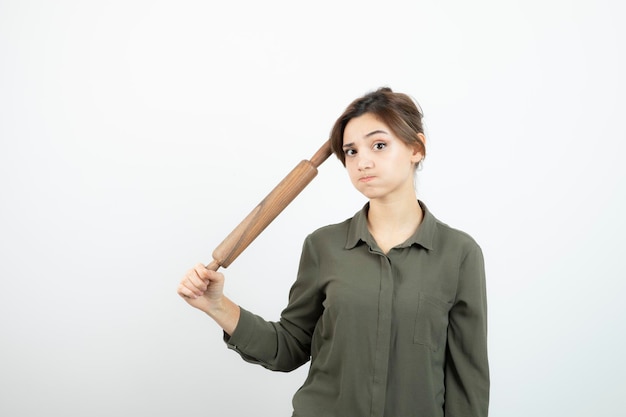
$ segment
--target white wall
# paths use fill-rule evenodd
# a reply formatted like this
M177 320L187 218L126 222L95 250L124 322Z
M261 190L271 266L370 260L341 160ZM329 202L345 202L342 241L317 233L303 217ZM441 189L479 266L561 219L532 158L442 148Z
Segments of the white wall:
M309 159L326 138L335 119L352 99L384 84L413 95L425 109L429 156L419 178L419 193L438 218L473 235L483 247L487 261L492 382L491 415L509 417L619 415L625 389L624 331L626 170L623 165L626 104L624 5L617 0L435 1L414 2L322 1L305 3L284 1L4 1L0 7L0 416L192 416L291 415L290 398L304 379L306 368L284 375L245 363L223 345L217 325L177 297L175 290L181 275L196 262L209 262L216 244L302 159ZM315 228L350 217L365 202L351 187L340 163L332 156L312 183L227 270L227 293L242 305L270 319L277 319L295 274L302 239Z

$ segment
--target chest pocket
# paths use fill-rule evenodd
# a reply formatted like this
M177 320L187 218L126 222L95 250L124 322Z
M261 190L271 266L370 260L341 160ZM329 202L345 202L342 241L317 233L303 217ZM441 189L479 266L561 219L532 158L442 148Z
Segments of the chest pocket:
M435 297L424 293L419 293L417 309L415 321L414 340L415 344L423 345L435 352L445 346L448 323L448 313L452 305Z

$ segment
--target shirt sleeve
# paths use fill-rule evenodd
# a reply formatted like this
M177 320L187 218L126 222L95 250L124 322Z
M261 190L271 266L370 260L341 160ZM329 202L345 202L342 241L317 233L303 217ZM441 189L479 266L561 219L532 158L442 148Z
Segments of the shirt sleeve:
M487 349L487 308L485 275L483 254L479 246L475 243L467 252L460 265L457 296L449 315L448 337L445 372L446 383L445 398L445 417L487 417L488 411L490 382Z
M297 278L290 291L288 304L281 314L280 320L276 322L268 321L242 308L240 319L236 328L231 336L224 334L224 339L228 347L239 353L244 360L260 365L270 370L287 372L295 369L309 361L311 353L311 341L315 326L323 310L323 296L318 284L319 280L319 264L317 256L309 237L306 238L303 246Z

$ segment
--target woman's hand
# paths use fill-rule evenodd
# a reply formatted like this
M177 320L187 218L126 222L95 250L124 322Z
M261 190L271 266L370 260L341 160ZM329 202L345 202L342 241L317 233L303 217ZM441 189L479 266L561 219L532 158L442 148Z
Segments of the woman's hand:
M209 314L213 310L220 308L223 300L224 274L207 269L203 264L198 263L184 275L178 287L178 293L188 304Z
M190 305L204 312L214 319L222 328L227 333L232 335L238 323L240 315L240 308L223 294L224 282L224 276L222 273L208 269L203 264L199 263L187 272L180 282L177 291L180 296Z

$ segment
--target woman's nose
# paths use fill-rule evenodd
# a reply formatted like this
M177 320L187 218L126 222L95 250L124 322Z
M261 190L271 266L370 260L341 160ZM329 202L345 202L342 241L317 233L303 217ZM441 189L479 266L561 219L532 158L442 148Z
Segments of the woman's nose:
M372 168L373 164L372 160L369 158L362 156L360 156L358 161L358 165L359 170L362 170Z

